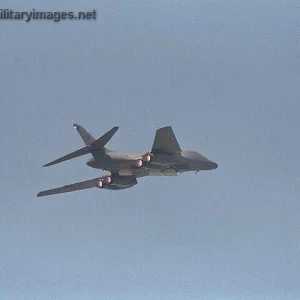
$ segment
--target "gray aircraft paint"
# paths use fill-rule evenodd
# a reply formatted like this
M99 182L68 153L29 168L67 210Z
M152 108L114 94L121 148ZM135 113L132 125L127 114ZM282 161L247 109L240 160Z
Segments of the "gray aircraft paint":
M93 179L68 185L58 188L43 191L38 193L38 197L68 192L95 187L113 190L117 190L129 188L137 184L137 178L148 176L175 176L179 173L190 171L212 170L218 167L216 163L210 160L198 152L191 150L181 150L181 149L171 126L163 127L157 130L155 136L151 152L141 153L121 152L108 149L104 147L120 127L115 126L98 139L96 139L84 128L81 125L75 124L73 126L78 132L86 146L44 165L46 167L90 153L93 157L86 162L89 167L105 170L110 172L110 174Z

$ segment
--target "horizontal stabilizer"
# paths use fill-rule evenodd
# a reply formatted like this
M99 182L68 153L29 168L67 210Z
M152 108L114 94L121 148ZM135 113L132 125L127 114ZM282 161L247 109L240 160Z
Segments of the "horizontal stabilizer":
M103 178L94 178L96 179L92 179L84 181L71 184L67 185L57 188L47 190L39 192L37 195L37 197L39 197L57 194L75 191L85 189L92 188L96 187L98 181L102 179Z
M55 160L44 165L43 167L46 167L51 166L55 164L69 160L80 156L85 155L91 152L91 148L87 146L80 149L66 155Z
M102 149L108 142L116 132L119 128L120 127L116 126L114 127L98 139L96 140L92 143L89 145L94 149Z
M46 167L72 159L92 152L92 150L98 150L103 149L107 142L109 141L119 128L119 127L116 126L114 127L98 139L97 140L88 132L82 126L77 124L73 124L74 128L76 129L87 146L66 155L46 164L42 167Z

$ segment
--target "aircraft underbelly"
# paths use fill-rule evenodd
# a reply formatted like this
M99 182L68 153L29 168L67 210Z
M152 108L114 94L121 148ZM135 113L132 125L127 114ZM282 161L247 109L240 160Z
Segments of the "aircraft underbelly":
M104 169L105 170L109 170L111 171L129 167L129 166L135 162L135 160L133 159L122 159L116 158L106 157L97 161L98 168Z
M161 169L157 170L144 168L141 168L137 169L123 169L118 171L118 174L121 176L128 176L133 175L137 177L152 176L177 176L177 174L176 170L172 169Z
M113 176L112 179L111 183L107 185L104 185L103 188L113 190L117 190L129 188L137 184L136 176L128 175L126 176Z

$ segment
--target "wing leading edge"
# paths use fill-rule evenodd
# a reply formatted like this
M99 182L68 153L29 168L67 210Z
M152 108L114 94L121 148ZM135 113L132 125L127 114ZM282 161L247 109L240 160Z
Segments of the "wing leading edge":
M37 198L38 197L57 194L69 192L81 190L85 189L92 188L96 187L98 181L104 178L100 177L84 181L71 184L56 188L42 191L37 194Z
M131 174L126 176L120 176L116 174L108 175L92 179L71 184L56 188L42 191L37 194L37 198L38 197L64 193L70 192L97 187L98 188L112 190L118 190L130 188L137 184L136 176Z

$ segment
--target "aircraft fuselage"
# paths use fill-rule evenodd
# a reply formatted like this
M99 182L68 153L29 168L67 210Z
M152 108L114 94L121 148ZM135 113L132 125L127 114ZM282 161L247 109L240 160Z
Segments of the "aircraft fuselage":
M159 153L151 153L151 160L148 162L143 161L143 154L119 152L108 152L103 155L94 155L94 157L88 160L87 165L93 168L107 170L112 172L116 169L135 169L140 168L150 170L159 170L163 171L166 170L173 169L177 172L194 171L207 170L211 170L217 168L217 164L195 151L189 150L185 150L177 154ZM136 163L142 160L142 164L140 166Z
M87 165L90 167L109 171L110 173L99 177L70 184L55 188L42 191L38 193L38 197L75 191L97 187L98 188L112 190L120 190L132 187L137 184L137 178L148 176L177 176L177 173L181 173L189 171L212 170L218 167L216 163L208 159L198 152L190 150L183 150L181 149L171 126L167 126L157 129L151 151L143 154L139 153L129 153L116 151L108 149L105 146L119 128L118 126L113 127L99 138L95 139L85 128L77 124L72 124L81 137L85 144L83 148L78 149L54 160L44 165L45 168L86 154L90 154L94 157L88 160Z

